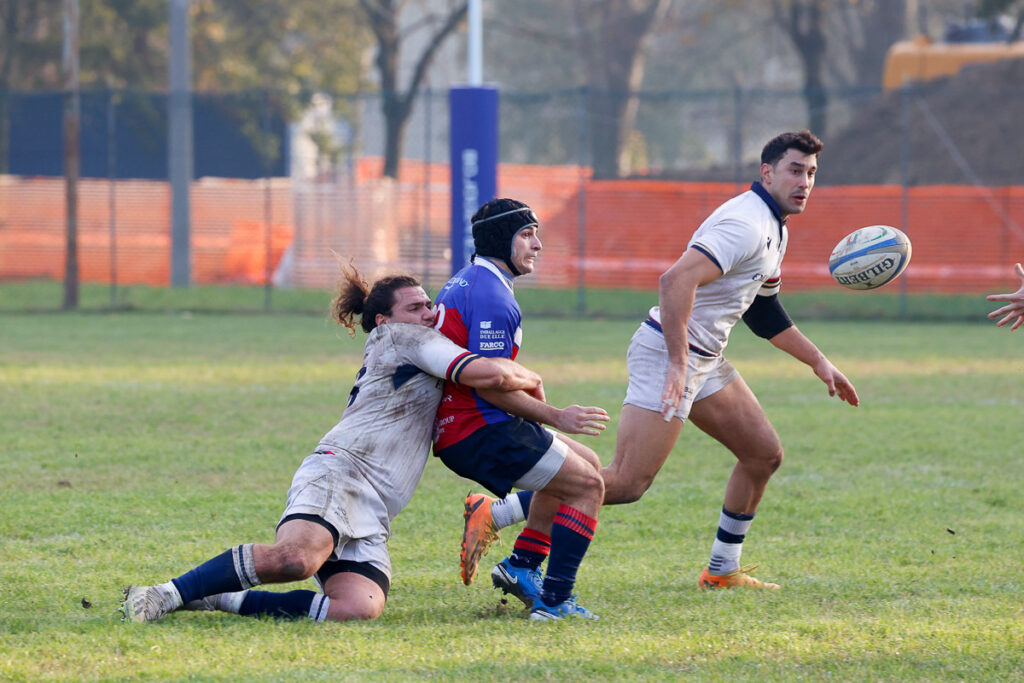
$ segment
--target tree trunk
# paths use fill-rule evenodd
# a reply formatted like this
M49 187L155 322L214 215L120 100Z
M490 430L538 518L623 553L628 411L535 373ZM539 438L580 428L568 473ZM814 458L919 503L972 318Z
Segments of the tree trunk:
M382 110L385 126L385 143L383 172L385 176L398 179L399 167L402 155L404 136L411 107L407 106L401 98L393 95L389 97L385 95L382 100Z
M773 3L776 19L791 40L799 56L804 71L804 83L803 92L806 104L808 126L812 132L820 137L826 134L827 118L828 94L824 87L823 73L826 44L824 29L824 6L828 0L791 0L787 3L777 0Z
M413 105L430 64L444 40L450 35L466 15L469 2L461 2L444 17L439 28L432 33L423 51L417 59L409 86L403 93L398 87L398 69L400 62L401 39L398 18L399 8L393 0L359 0L378 43L376 62L381 82L381 112L385 122L384 176L397 178L404 145L404 134Z
M591 163L595 178L618 178L625 172L623 148L630 131L634 129L638 105L636 91L642 86L644 67L643 43L652 26L663 17L669 6L669 0L606 0L596 8L590 3L577 3L576 8L577 22L583 41L581 49L587 68L587 109ZM596 29L592 31L585 27L595 12L598 16Z

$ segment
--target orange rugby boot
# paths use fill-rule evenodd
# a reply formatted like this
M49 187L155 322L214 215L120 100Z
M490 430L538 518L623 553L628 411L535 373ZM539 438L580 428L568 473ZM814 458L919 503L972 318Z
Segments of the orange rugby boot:
M726 589L741 587L776 590L780 588L778 584L762 581L749 575L757 566L738 569L723 575L711 574L706 566L697 582L701 590Z
M469 493L465 501L464 517L465 525L460 554L461 577L465 585L470 585L474 580L480 560L486 553L490 545L495 541L499 540L498 530L493 521L491 513L491 504L498 499L482 494L475 494Z

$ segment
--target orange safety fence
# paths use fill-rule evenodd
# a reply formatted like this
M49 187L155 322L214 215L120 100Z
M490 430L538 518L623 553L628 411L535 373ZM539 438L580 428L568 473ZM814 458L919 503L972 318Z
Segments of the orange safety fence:
M171 227L170 184L161 181L123 180L114 184L111 203L111 184L105 180L86 179L79 181L78 214L79 277L84 282L111 282L113 275L120 284L168 285L170 281ZM263 181L205 179L194 183L191 193L191 214L192 280L197 283L261 283L265 281L267 242L267 203L269 199L271 267L276 264L294 237L289 184L275 179L268 188ZM63 279L64 275L66 240L64 180L57 178L0 176L0 280L35 278Z
M191 195L192 281L198 284L262 283L291 249L290 281L301 286L331 287L337 274L331 250L372 261L374 267L398 268L445 277L450 209L447 165L403 162L400 182L380 178L379 159L362 160L351 178L333 185L315 185L317 204L304 203L311 186L280 178L272 181L205 179L194 182ZM790 218L790 242L782 276L787 290L833 287L827 268L828 253L845 234L865 225L886 224L904 228L913 243L913 258L900 283L909 292L990 292L1013 285L1010 266L1024 255L1024 187L981 188L961 186L932 186L904 189L898 186L823 186L815 189L805 213ZM499 193L529 202L541 218L546 261L523 285L546 287L596 287L656 289L658 276L678 258L694 230L715 207L744 188L735 184L639 180L593 180L587 168L504 165L499 168ZM83 282L109 282L114 271L119 284L168 285L170 264L170 190L167 182L119 180L114 187L114 218L111 230L111 186L106 180L86 179L79 184L79 271ZM64 271L65 225L64 180L0 175L0 280L37 277L61 279ZM330 216L309 208L323 205Z

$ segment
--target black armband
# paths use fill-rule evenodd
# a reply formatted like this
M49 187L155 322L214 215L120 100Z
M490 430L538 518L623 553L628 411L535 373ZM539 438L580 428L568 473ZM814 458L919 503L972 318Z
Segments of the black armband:
M786 312L778 298L777 293L770 296L756 296L753 302L742 316L743 320L754 334L765 339L770 339L790 327L794 324Z

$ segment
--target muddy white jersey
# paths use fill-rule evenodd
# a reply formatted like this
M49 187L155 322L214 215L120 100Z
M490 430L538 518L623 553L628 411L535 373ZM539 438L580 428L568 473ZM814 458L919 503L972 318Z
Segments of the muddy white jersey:
M758 295L769 296L778 292L781 282L781 266L788 240L788 231L777 205L769 193L756 181L749 190L729 200L716 209L697 229L688 244L688 248L699 250L721 269L722 275L713 281L697 288L693 308L688 325L689 343L710 354L720 354L727 344L731 330ZM659 307L654 307L650 313L653 320L660 323Z
M363 365L351 391L347 408L338 424L323 437L317 450L326 451L351 460L369 485L376 489L392 518L407 505L420 478L429 455L434 418L440 400L444 379L458 382L461 371L477 356L456 345L433 328L407 323L389 323L375 328L370 334L364 349Z

